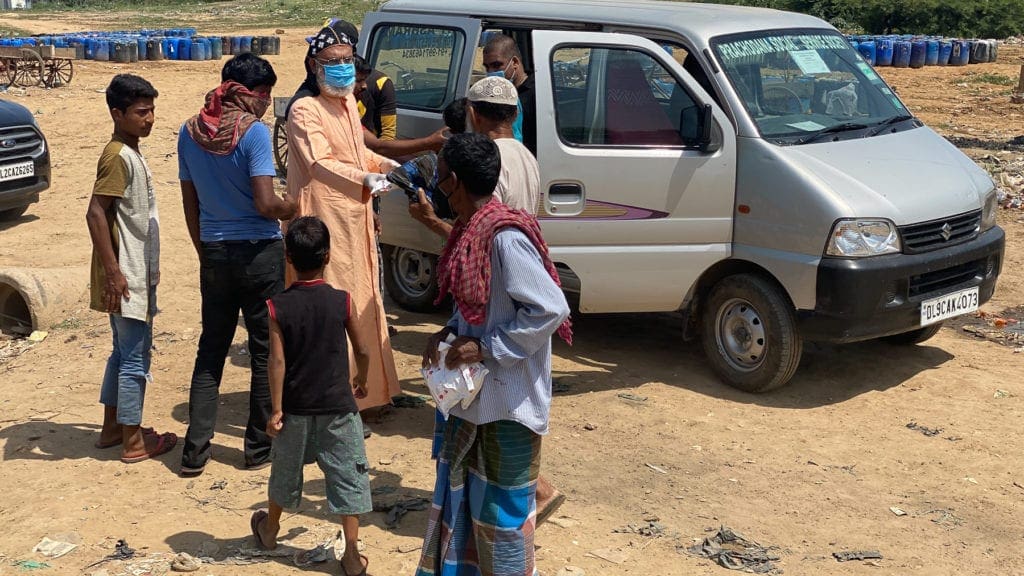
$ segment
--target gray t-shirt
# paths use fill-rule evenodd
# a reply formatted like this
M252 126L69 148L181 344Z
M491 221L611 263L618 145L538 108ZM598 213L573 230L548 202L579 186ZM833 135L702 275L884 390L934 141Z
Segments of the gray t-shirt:
M514 209L523 210L535 215L538 211L540 192L539 165L532 153L521 143L513 138L500 138L495 141L499 149L501 158L501 172L494 194L501 202Z

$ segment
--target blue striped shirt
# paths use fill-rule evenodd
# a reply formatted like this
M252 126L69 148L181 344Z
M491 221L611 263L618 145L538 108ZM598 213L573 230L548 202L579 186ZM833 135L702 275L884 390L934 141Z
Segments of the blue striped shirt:
M547 434L551 396L551 337L570 313L564 295L545 269L539 253L526 235L516 228L506 228L496 234L492 243L490 293L485 323L477 326L469 325L457 309L447 325L459 336L475 337L480 340L485 365L489 371L477 399L465 411L459 405L451 410L453 415L478 425L501 420L515 421L540 434Z

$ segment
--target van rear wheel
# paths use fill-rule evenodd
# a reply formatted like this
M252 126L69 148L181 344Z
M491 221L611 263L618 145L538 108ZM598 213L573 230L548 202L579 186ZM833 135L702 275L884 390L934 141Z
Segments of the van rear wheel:
M885 342L895 345L913 345L922 343L936 335L940 330L942 326L941 322L928 326L907 332L882 338Z
M391 298L404 309L416 312L433 312L438 308L434 303L439 290L437 282L436 271L437 257L430 254L402 247L382 245L383 282Z
M703 307L702 324L702 341L705 353L715 374L733 387L749 392L765 392L782 386L790 380L798 367L802 352L802 339L797 331L793 309L788 298L777 285L762 277L750 274L741 274L725 278L715 285Z

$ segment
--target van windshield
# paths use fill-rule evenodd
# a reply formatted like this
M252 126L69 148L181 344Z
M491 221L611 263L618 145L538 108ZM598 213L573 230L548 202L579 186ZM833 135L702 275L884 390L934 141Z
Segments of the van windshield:
M779 144L800 144L822 140L817 137L834 134L838 137L863 137L881 133L876 127L887 127L912 118L910 114L888 86L842 35L825 30L798 30L749 33L718 38L711 43L723 69L764 138Z

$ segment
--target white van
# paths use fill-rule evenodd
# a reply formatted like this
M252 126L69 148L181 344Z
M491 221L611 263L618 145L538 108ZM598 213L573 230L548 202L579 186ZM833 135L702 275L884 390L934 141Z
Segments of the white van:
M713 370L725 381L747 391L763 391L786 384L798 366L804 341L851 342L884 337L898 343L918 343L936 334L944 319L973 311L993 295L1002 260L1004 232L995 225L996 200L993 182L981 168L917 119L836 29L815 17L778 11L697 3L608 0L392 0L364 19L360 52L396 82L400 137L422 136L441 126L441 110L482 74L480 38L494 30L514 37L535 83L537 151L543 196L538 216L567 290L577 293L581 313L683 311L685 336L700 335ZM387 196L382 206L385 280L393 299L410 310L429 308L437 291L433 269L441 241L408 216L404 195Z

